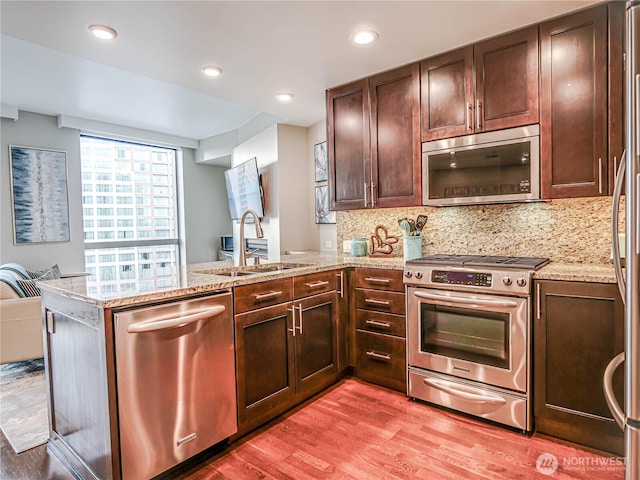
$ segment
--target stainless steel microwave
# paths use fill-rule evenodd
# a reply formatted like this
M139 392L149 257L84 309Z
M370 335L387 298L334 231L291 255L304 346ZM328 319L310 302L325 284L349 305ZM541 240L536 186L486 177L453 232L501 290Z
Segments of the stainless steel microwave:
M533 125L422 143L422 153L423 204L437 206L532 201L540 199L540 188L539 125Z

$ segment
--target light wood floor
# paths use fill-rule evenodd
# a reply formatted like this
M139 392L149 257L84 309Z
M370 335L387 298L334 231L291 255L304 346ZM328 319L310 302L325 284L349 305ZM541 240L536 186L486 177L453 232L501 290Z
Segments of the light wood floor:
M622 479L624 475L620 465L601 466L603 462L612 462L607 455L601 456L575 445L563 443L537 435L531 437L407 399L404 395L366 384L353 379L346 379L308 403L273 422L188 471L172 477L177 480L246 479L457 479L536 479L545 480L590 479L597 480ZM71 478L43 446L16 456L3 437L0 478L9 480L56 479L66 480ZM539 456L546 453L555 455L559 463L558 470L551 475L544 475L535 468Z

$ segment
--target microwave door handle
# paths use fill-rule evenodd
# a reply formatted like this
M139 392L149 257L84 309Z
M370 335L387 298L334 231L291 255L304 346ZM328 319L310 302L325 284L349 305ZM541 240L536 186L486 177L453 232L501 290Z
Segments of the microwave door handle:
M417 291L413 293L417 297L425 299L468 305L473 305L493 307L499 307L514 308L518 306L516 302L509 300L472 299L474 298L457 297L433 294L424 292Z

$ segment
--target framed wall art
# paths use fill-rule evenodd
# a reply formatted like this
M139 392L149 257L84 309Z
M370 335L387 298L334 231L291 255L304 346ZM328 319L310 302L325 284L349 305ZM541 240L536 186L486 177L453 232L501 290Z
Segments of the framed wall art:
M327 224L336 223L336 212L329 209L329 194L327 185L315 187L315 222L318 224Z
M327 145L327 141L314 145L315 173L315 181L317 182L326 181L328 178L328 168Z
M11 193L14 230L14 241L15 245L56 242L70 242L67 169L66 152L61 151L10 145L9 150L11 178Z

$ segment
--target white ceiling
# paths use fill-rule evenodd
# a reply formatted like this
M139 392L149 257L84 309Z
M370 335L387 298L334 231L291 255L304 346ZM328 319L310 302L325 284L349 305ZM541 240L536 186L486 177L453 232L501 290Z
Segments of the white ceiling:
M0 1L1 28L1 103L37 113L72 116L176 135L197 140L236 130L263 112L285 123L309 127L325 117L325 89L592 4L600 0L504 1L146 1ZM380 33L380 39L370 46L357 46L349 41L350 34L359 27L369 27ZM92 37L86 27L94 23L110 25L119 32L115 42L103 42ZM199 69L207 64L219 65L225 72L217 79L204 78ZM296 95L291 104L278 104L274 94L287 91Z

